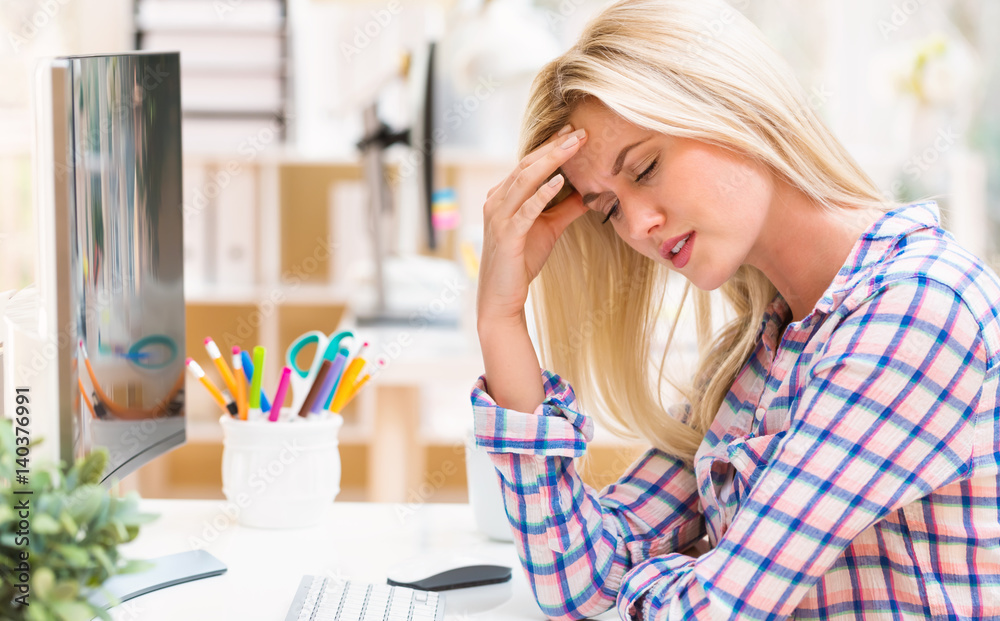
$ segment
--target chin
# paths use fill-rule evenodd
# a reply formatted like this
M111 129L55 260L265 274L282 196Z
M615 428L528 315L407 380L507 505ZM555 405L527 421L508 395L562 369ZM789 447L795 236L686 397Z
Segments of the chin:
M693 286L702 291L709 292L713 291L719 288L729 280L733 274L727 274L711 273L707 274L701 272L685 276Z

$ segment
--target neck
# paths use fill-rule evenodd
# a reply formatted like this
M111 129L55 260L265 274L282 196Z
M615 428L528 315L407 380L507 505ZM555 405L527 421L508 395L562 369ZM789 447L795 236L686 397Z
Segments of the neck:
M762 271L776 287L790 307L793 321L799 321L809 314L831 283L860 237L883 213L876 210L866 209L829 213L796 189L784 183L776 182L774 194L764 228L747 261Z

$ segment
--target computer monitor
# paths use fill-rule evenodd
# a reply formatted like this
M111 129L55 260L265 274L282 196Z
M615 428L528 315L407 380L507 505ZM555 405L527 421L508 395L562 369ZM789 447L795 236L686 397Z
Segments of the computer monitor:
M419 190L420 201L424 217L427 245L430 250L436 249L436 236L433 217L433 196L435 188L434 154L436 149L435 141L439 138L434 133L435 48L435 42L431 41L417 50L414 56L411 68L413 93L412 98L413 121L410 130L410 146L417 151Z
M410 126L402 129L390 128L379 116L377 99L363 110L363 137L357 144L363 159L363 178L368 191L372 242L374 281L374 308L360 308L357 319L360 325L404 323L410 322L416 309L396 307L389 301L386 265L389 254L386 230L394 205L393 191L405 183L415 183L423 229L422 234L428 249L437 249L437 239L433 215L433 197L435 189L435 150L443 134L434 127L435 108L435 41L428 41L412 50L406 78L410 88L409 114ZM385 151L394 144L405 144L410 148L394 174L389 172L384 159ZM434 322L450 326L456 322L451 316L438 317Z
M52 407L34 415L52 417L45 428L57 430L46 442L58 442L58 456L66 463L99 447L110 454L103 482L121 479L142 465L185 442L184 371L185 316L183 266L181 126L179 53L150 53L74 56L41 61L36 78L36 175L39 252L37 281L41 308L40 332L51 356L40 372L39 390L49 395ZM166 563L154 561L154 571L129 578L124 590L106 584L122 600L153 589L225 571L225 567L202 551L171 556Z
M57 349L49 379L58 398L59 457L66 463L101 446L108 451L109 459L103 480L119 479L185 441L184 375L185 371L179 54L150 54L70 56L44 62L37 77L37 170L39 230L39 293Z

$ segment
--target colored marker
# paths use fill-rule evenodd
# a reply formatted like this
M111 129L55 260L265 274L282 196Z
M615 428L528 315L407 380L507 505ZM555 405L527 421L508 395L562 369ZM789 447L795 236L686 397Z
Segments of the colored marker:
M332 364L330 360L323 360L322 364L316 377L311 386L306 398L298 412L298 416L305 417L310 413L312 406L317 399L318 395L322 388Z
M371 377L370 373L362 377L348 394L345 399L343 404L341 405L341 409L345 408L351 401L354 397L360 390L369 380Z
M355 389L355 382L357 378L366 365L366 361L362 356L369 343L365 342L359 350L358 354L349 364L342 377L335 396L329 410L335 413L340 413L350 397L350 393Z
M233 345L232 352L232 362L236 377L237 391L237 402L240 420L248 421L248 415L247 396L248 390L246 378L242 368L242 359L239 347Z
M367 373L358 381L350 392L349 392L341 406L341 410L347 406L360 391L363 386L375 375L382 370L385 364L380 358L377 363L377 370L373 373Z
M248 382L252 382L252 379L255 369L253 362L249 353L244 350L241 354L245 376ZM262 387L261 392L261 409L265 414L271 410L271 404L265 392Z
M312 405L310 409L310 414L314 415L319 414L325 411L324 405L328 394L332 392L333 386L337 379L337 376L334 372L333 361L330 366L323 382L321 389Z
M206 389L227 415L230 413L227 404L227 400L223 394L207 376L204 371L196 361L189 357L186 361L187 368L192 375L201 382Z
M216 366L226 386L238 403L238 389L236 380L223 357L217 345L210 336L205 338L204 342L206 350Z
M261 389L260 389L264 364L264 350L261 346L256 346L253 351L254 362L256 365L256 371L251 373L252 378L246 377L243 379L250 379L251 383L249 395L249 417L254 420L258 419L261 415ZM246 351L241 353L246 356Z
M325 399L324 409L329 409L332 402L338 386L349 355L349 350L345 347L341 347L333 360L330 373L333 378L332 386Z
M273 406L268 420L271 422L275 422L279 420L280 415L286 393L290 382L291 368L286 365L283 369L281 377L277 388L275 394Z

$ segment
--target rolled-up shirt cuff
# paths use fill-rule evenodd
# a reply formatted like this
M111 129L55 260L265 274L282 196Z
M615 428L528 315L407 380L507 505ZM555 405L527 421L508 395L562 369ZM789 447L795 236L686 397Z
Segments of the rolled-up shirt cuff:
M557 375L541 368L546 399L530 414L500 407L487 392L485 376L480 376L472 390L471 399L473 407L476 444L492 453L514 453L572 457L578 457L584 454L586 445L593 437L593 422L577 410L575 395L571 386Z
M639 618L646 620L655 615L655 596L660 596L663 589L679 581L688 573L693 571L694 559L680 553L671 553L648 559L636 565L622 577L622 587L617 595L616 607L622 619L632 619Z

